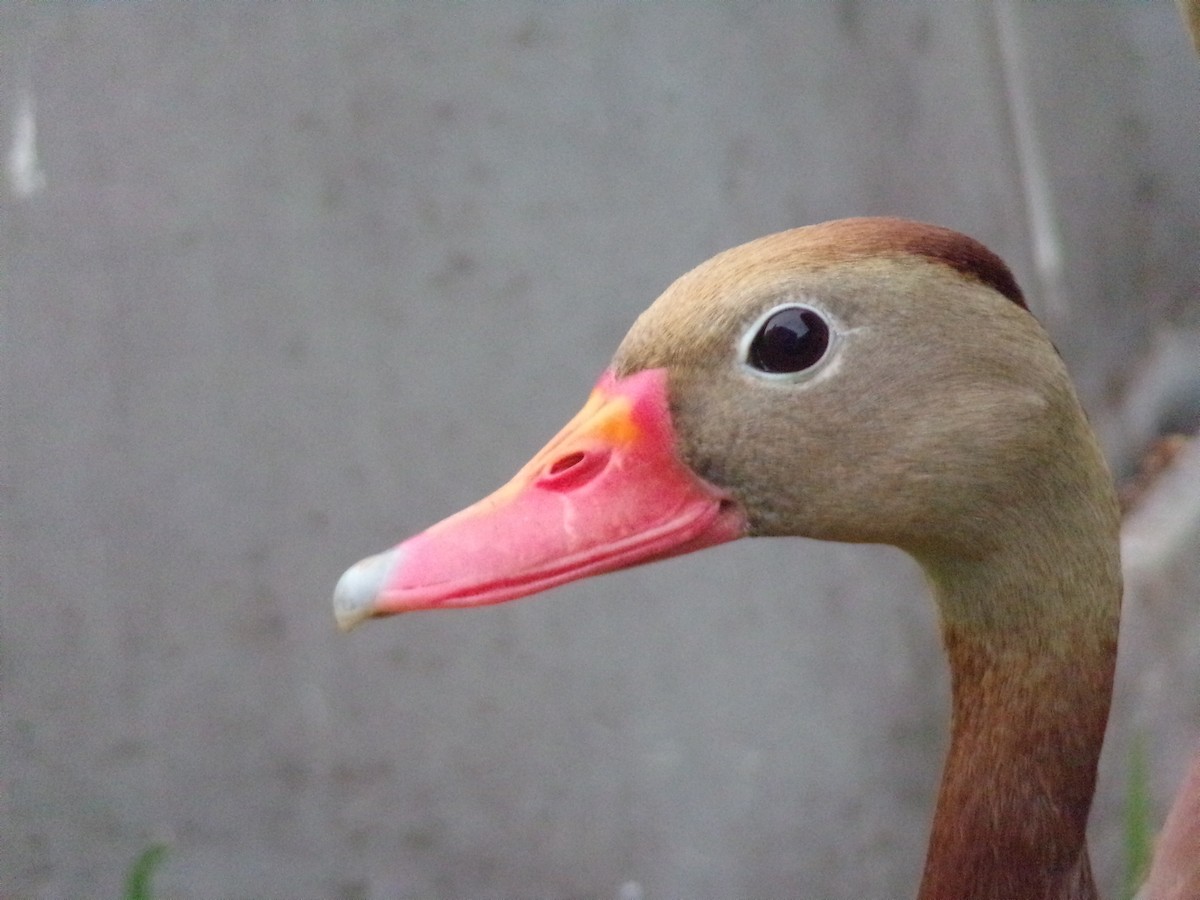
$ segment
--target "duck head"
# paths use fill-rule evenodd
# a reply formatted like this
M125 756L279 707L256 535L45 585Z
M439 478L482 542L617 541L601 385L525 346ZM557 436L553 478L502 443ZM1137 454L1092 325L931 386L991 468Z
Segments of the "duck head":
M1057 463L1066 431L1078 431L1083 420L1062 363L1003 262L976 241L947 229L900 219L845 219L774 234L721 253L680 278L636 321L581 412L507 484L488 497L408 540L347 570L334 591L338 624L347 629L368 618L419 609L483 605L521 597L576 579L680 554L750 535L795 535L821 539L894 544L925 561L986 556L1016 531L1033 531L1050 494L1080 489Z

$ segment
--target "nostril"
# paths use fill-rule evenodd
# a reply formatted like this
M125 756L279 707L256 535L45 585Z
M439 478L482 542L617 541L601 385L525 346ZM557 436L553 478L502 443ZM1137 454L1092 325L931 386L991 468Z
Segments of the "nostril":
M572 490L588 482L604 469L610 454L606 448L591 448L563 454L545 467L537 482L543 488L559 491Z
M548 469L548 474L552 476L557 475L569 469L574 467L583 461L585 454L578 451L569 454L555 461Z

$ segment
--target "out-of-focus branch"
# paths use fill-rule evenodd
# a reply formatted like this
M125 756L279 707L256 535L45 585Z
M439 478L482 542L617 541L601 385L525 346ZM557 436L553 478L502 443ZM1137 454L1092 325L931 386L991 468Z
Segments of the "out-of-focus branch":
M1192 37L1193 43L1198 53L1200 53L1200 0L1177 0L1182 15Z
M992 5L1002 77L1027 215L1033 261L1037 272L1039 292L1044 305L1038 314L1051 325L1064 326L1069 318L1070 309L1066 287L1063 241L1059 228L1055 194L1051 183L1041 135L1036 124L1032 100L1032 90L1023 56L1019 2L1015 0L1002 0Z

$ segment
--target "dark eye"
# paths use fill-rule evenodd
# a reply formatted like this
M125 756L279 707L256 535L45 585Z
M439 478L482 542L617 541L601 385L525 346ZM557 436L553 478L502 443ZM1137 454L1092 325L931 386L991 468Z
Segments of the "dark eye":
M829 346L830 340L829 326L819 313L811 309L797 306L788 306L780 309L768 316L750 342L747 355L747 364L765 373L796 373L811 367L821 360Z

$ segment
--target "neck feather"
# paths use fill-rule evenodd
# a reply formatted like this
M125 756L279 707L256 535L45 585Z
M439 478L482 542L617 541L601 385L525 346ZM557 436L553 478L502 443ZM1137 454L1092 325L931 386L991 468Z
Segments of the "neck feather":
M999 553L977 561L923 561L937 595L952 676L951 743L937 804L920 900L959 898L1095 898L1085 834L1112 691L1121 589L1115 511L1107 500L1082 512L1072 526L1014 539Z

